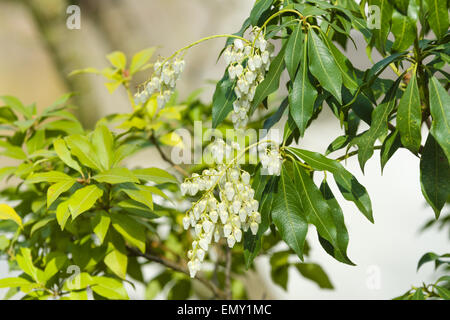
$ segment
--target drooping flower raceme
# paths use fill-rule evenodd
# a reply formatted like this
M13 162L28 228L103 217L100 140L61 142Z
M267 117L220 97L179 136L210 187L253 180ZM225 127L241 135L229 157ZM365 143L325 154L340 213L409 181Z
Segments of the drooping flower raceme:
M231 114L231 118L235 128L241 128L245 127L248 121L248 112L255 95L256 88L264 79L265 74L269 67L271 58L275 47L265 39L257 26L252 31L250 37L250 43L245 43L240 39L235 39L233 44L227 47L224 53L224 57L225 61L228 66L228 74L231 80L236 80L236 84L234 90L237 98L233 104L233 110ZM254 42L254 47L251 46Z
M158 110L162 109L170 99L175 89L177 80L180 78L185 66L185 62L180 56L167 61L160 59L154 63L154 72L151 78L147 83L144 90L135 95L135 103L138 104L145 103L153 94L158 93L157 102Z
M222 238L226 239L227 245L231 248L243 239L243 233L250 229L253 234L257 233L262 218L258 211L259 203L254 198L255 191L250 187L250 174L240 168L239 164L232 160L229 164L223 163L229 154L238 147L226 144L223 140L217 140L210 149L214 150L213 157L217 166L212 169L203 170L202 175L194 174L181 185L181 193L193 196L200 192L204 192L201 197L191 208L183 219L183 225L186 230L193 229L195 239L192 243L192 249L188 251L188 266L191 277L195 277L200 268L201 263L204 259L212 242L217 242Z

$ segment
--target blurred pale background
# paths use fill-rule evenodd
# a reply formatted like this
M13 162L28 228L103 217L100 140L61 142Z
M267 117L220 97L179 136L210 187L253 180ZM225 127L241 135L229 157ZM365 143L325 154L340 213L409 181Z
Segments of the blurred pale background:
M129 57L133 52L152 46L160 46L159 54L166 55L202 37L215 34L236 32L250 12L254 0L115 0L81 1L81 30L70 30L65 27L67 1L53 0L23 1L0 0L0 95L15 95L27 104L35 102L41 110L66 91L82 92L77 98L79 113L86 125L92 125L100 117L112 112L125 112L129 109L125 93L119 90L110 96L100 77L84 75L72 78L66 77L71 70L88 67L102 68L108 66L104 56L114 50L123 50ZM336 290L321 290L313 283L299 277L296 270L291 270L287 293L271 283L268 259L257 258L258 275L249 276L251 298L260 299L264 297L290 299L389 299L404 292L412 285L433 280L431 264L416 274L417 260L427 251L443 253L449 249L448 234L432 230L422 233L417 232L423 223L433 216L432 210L426 207L420 189L417 158L405 151L397 152L381 176L378 153L366 164L366 175L362 175L355 156L347 162L348 168L368 190L372 200L376 224L372 225L349 203L338 199L343 207L350 236L349 255L358 266L350 267L336 262L319 248L315 234L310 232L312 248L311 261L320 263L330 276ZM223 74L224 63L216 63L217 56L223 46L223 41L215 40L192 49L187 56L187 69L178 85L181 97L185 97L194 89L205 87L202 100L210 101L214 88L206 80L217 79ZM308 131L301 143L302 148L323 152L331 140L339 134L338 125L326 108L318 120ZM370 65L364 50L365 46L360 34L354 33L359 50L349 46L352 64L363 69ZM133 160L137 164L167 166L154 153L150 152ZM0 261L0 277L7 276L6 261ZM136 292L129 292L133 298L142 298L144 288L138 287ZM6 165L6 159L0 158L1 167ZM148 276L156 271L149 268ZM374 53L374 60L381 58ZM383 76L393 76L387 72Z

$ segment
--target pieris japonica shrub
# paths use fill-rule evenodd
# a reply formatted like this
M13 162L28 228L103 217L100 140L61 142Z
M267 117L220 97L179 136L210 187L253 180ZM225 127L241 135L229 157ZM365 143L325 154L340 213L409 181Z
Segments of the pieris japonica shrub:
M335 196L337 191L373 224L375 215L368 192L344 166L343 160L357 155L361 170L378 149L382 169L398 149L404 148L420 159L421 192L438 220L450 193L449 138L450 105L448 73L444 70L449 60L448 2L421 0L390 1L257 0L239 32L203 38L151 63L154 48L138 52L129 63L122 51L107 55L112 66L103 70L85 69L73 73L96 73L108 79L106 86L112 93L121 86L129 97L131 113L112 114L100 120L93 131L85 129L70 112L68 94L40 113L11 96L1 96L4 105L0 110L2 155L18 160L16 165L0 169L1 176L11 178L12 187L2 189L0 250L8 260L11 270L20 270L20 276L0 280L0 287L10 287L8 298L20 292L24 299L103 299L124 299L129 297L123 283L141 282L147 285L146 297L151 299L162 291L170 298L246 298L245 273L254 267L254 259L259 255L269 255L272 281L286 289L289 269L294 266L301 275L315 282L322 288L333 288L323 268L308 259L310 246L319 247L339 262L353 266L358 259L347 255L349 239L343 212ZM224 68L224 76L217 83L211 103L200 103L195 92L182 102L178 101L176 87L189 60L189 49L206 41L217 41L221 38L227 41L218 56ZM262 134L239 141L217 138L201 143L204 150L199 163L175 164L163 146L193 149L175 129L184 128L194 135L195 121L202 121L202 131L212 128L222 133L230 131L243 137L248 129L269 129L280 122L284 129L278 140ZM312 122L317 120L324 107L330 109L343 130L339 137L324 137L331 142L323 153L298 147ZM344 49L354 44L354 33L360 33L367 43L366 50L370 60L372 51L376 49L382 58L366 70L356 69ZM171 168L165 171L151 165L138 169L124 164L127 157L147 147L155 148ZM445 276L434 283L411 289L399 299L449 298L449 278ZM419 262L419 267L429 261L448 266L448 254L427 253ZM161 272L151 279L144 277L142 269L148 263L162 266ZM133 74L148 71L148 80L134 87ZM383 73L388 67L396 74L394 79L383 78ZM307 232L317 233L317 241L307 243ZM381 8L374 17L365 10L374 6ZM369 20L375 18L381 23L374 26Z

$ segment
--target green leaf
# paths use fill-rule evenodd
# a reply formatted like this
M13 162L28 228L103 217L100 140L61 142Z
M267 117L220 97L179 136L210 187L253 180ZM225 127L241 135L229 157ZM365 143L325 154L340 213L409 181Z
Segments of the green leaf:
M69 205L69 200L62 202L58 205L56 212L56 216L59 226L60 224L61 230L64 230L66 222L70 216Z
M43 182L50 183L56 183L60 182L73 181L74 179L70 176L62 172L56 171L52 171L48 172L38 173L33 174L27 178L27 182L32 183L39 183Z
M37 281L38 280L37 276L38 270L34 265L32 261L31 250L28 248L21 247L23 248L20 248L20 254L16 255L16 260L20 268L27 274Z
M421 267L423 265L429 262L434 261L440 258L440 256L433 252L428 252L424 254L420 259L417 266L417 272Z
M347 257L347 249L349 241L349 237L347 229L345 224L344 217L342 210L330 188L325 178L320 187L320 190L324 198L327 202L330 208L332 213L332 217L337 231L337 240L336 240L338 251L325 239L318 236L321 244L327 252L329 254L339 261L351 265L356 265Z
M26 141L27 150L28 154L32 154L34 152L43 148L44 148L45 142L45 130L39 130L34 133L34 134L30 139Z
M128 262L128 258L126 253L126 249L122 246L118 248L110 241L108 244L108 252L104 260L106 266L118 276L123 279L125 279L126 275Z
M146 241L145 228L133 218L123 214L113 214L112 217L112 226L131 244L137 247L141 252L145 253Z
M281 237L298 256L303 262L303 252L308 226L307 219L299 201L299 195L290 176L292 175L287 169L285 164L283 164L280 178L277 189L273 196L274 197L272 209L272 219L280 233Z
M392 5L390 4L388 0L368 0L369 5L373 5L377 6L380 10L380 28L375 28L371 30L373 34L375 42L376 47L381 54L385 54L385 49L388 36L390 29L392 15L393 9Z
M236 95L234 91L234 83L236 82L230 80L229 77L228 72L225 72L225 74L221 80L217 83L215 91L213 96L212 109L212 127L215 128L221 123L222 123L233 108L233 103L236 98Z
M450 126L449 122L450 116L450 96L435 77L431 77L429 84L430 110L433 120L432 122L431 133L439 144L444 152L448 160L450 161Z
M350 61L331 41L321 30L321 35L324 42L332 56L337 66L341 73L343 83L348 90L349 90L353 95L358 88L358 84L354 70L353 66Z
M270 177L261 175L259 169L256 174L252 185L255 191L255 199L260 199L259 204L259 211L261 215L261 221L256 235L253 235L250 230L244 233L244 256L246 269L250 268L253 261L259 253L262 245L262 237L268 228L270 223L270 215L272 210L273 198L273 194L277 184L278 177Z
M97 180L95 181L111 184L117 184L121 183L132 182L139 183L139 179L128 169L124 167L120 167L116 168L111 169L98 174L92 177L92 179Z
M56 215L52 214L40 220L33 225L30 231L30 236L31 236L38 230L44 227L51 222L55 220L55 216Z
M333 247L337 257L339 257L341 261L344 260L347 255L345 251L341 252L341 247L338 242L337 229L333 217L333 213L327 202L305 169L296 161L293 163L294 173L294 181L300 196L301 204L306 214L309 223L312 223L316 228L320 236L329 242Z
M143 169L136 169L132 171L133 175L139 179L141 180L154 182L158 184L167 183L178 183L178 181L175 177L164 170L159 168L147 168Z
M18 287L25 286L32 284L33 283L24 278L18 277L9 277L11 278L6 278L0 279L0 288Z
M73 155L77 157L78 159L83 165L95 170L102 171L102 167L96 155L97 155L94 148L90 142L87 137L79 134L75 134L64 138Z
M96 126L96 128L91 137L93 150L97 156L103 170L109 170L113 162L114 144L114 139L111 133L107 127L103 125Z
M284 53L287 46L283 46L283 47L278 54L273 60L270 65L269 70L266 75L265 79L258 85L255 91L255 95L251 105L250 114L263 102L263 100L278 89L282 72L285 66L284 59Z
M304 40L304 36L302 30L302 24L300 21L294 28L292 33L289 38L286 48L285 55L285 59L286 67L290 76L293 81L297 72L298 67L303 55L302 51Z
M70 197L69 202L69 209L71 213L73 219L74 219L81 214L86 211L92 208L97 201L103 194L103 190L95 185L90 185L78 190Z
M124 53L119 51L114 51L106 56L107 58L113 66L117 68L117 69L124 70L126 65L126 57Z
M68 180L59 182L49 187L47 191L47 208L49 208L52 203L56 200L57 200L60 195L68 190L75 184L76 180L72 179L73 180Z
M291 115L300 131L300 136L303 136L309 121L313 114L315 101L317 96L317 92L310 82L308 76L308 67L307 50L304 48L299 72L297 74L293 83L292 89L289 95L289 110ZM305 42L305 48L307 45L307 39Z
M273 0L257 0L250 14L250 20L252 25L254 26L258 25L258 22L261 17L265 11L266 11L271 7Z
M346 170L339 162L328 158L319 153L309 151L290 147L286 150L303 160L316 170L328 171L332 173L340 191L346 200L354 202L360 211L367 217L369 221L373 222L372 209L370 198L366 190L351 173Z
M23 105L21 101L15 97L11 96L0 96L0 99L4 101L4 103L8 106L14 111L19 113L25 116L26 120L32 117L32 110L29 108Z
M130 198L136 201L145 205L152 210L153 210L152 192L148 190L144 189L139 189L138 187L134 186L132 187L134 188L122 188L121 191L125 192Z
M383 142L380 154L381 168L382 172L385 166L388 161L393 155L401 146L401 142L399 133L397 129L396 130L390 133Z
M25 152L19 147L11 145L10 144L3 141L0 141L0 147L4 148L6 150L3 150L0 154L10 158L21 160L26 160L27 156Z
M6 204L0 204L0 220L11 220L17 223L20 227L21 228L23 228L22 220L21 218L13 208Z
M310 71L323 87L337 99L339 103L342 103L342 96L341 92L342 82L342 78L341 73L333 57L327 47L311 28L308 32L308 55L310 63L309 68Z
M420 173L421 189L425 198L434 211L437 220L441 211L450 195L450 168L448 159L442 149L434 138L433 135L429 134L426 142L424 148L420 162Z
M425 0L428 8L428 23L438 39L443 38L447 32L449 27L449 22L447 2L446 0Z
M412 300L425 300L424 293L423 295L422 288L417 288L415 292L411 299Z
M422 117L420 100L419 89L417 83L416 73L414 71L407 88L399 102L397 114L397 127L400 133L402 145L415 153L418 153L421 143L421 123Z
M92 224L93 230L96 235L100 241L100 244L102 244L108 231L111 221L111 219L109 215L104 211L99 211L92 220Z
M395 94L402 78L400 76L395 83L393 83L381 104L374 108L372 112L371 121L369 130L366 131L352 140L351 145L358 145L358 160L362 171L364 172L365 163L370 159L374 151L374 144L379 137L385 136L388 132L388 120L389 116L394 109L396 101L396 97Z
M156 47L150 47L152 48L145 49L141 51L140 51L133 56L130 66L130 74L132 75L137 72L141 70L141 68L145 66L145 64L149 61L156 49Z
M121 281L111 278L103 276L101 277L95 276L97 277L93 277L93 282L91 287L93 291L101 296L109 299L120 300L128 300L129 298L127 293Z
M47 263L46 264L44 271L44 276L47 282L49 280L60 271L67 261L67 257L63 254L58 254Z
M392 18L392 32L395 37L395 41L392 47L393 51L403 51L409 48L413 43L416 36L416 23L413 19L398 12L394 11Z
M82 174L82 170L77 161L74 160L71 156L69 149L68 149L64 140L60 138L54 140L53 144L55 151L58 156L66 165Z
M282 252L277 252L272 255L270 259L271 271L271 277L274 283L281 287L285 290L287 290L289 263L288 259L289 257L289 251L280 251Z
M439 286L436 285L435 288L440 297L441 297L445 300L450 300L450 290L446 289L445 287Z
M320 265L313 263L299 263L301 264L296 264L295 266L302 276L315 282L320 288L325 289L332 289L334 288L332 284L327 275Z

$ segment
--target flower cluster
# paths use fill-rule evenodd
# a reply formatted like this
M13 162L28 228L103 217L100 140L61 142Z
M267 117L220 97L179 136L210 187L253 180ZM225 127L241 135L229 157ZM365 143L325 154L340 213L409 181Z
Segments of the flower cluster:
M266 174L279 176L281 172L282 162L282 158L279 152L278 148L276 148L272 146L269 150L269 148L264 148L263 152L260 154L260 158L262 167Z
M184 70L185 62L182 58L177 57L167 61L159 59L154 63L154 72L149 82L147 82L145 89L135 95L135 103L138 104L145 103L153 94L158 93L157 102L158 110L162 109L169 100L175 89L176 83Z
M255 95L256 88L264 79L265 74L269 68L270 62L274 49L273 45L265 40L258 27L255 27L252 31L250 37L250 42L245 44L241 39L235 39L233 44L227 47L224 53L224 57L225 61L228 66L228 73L231 80L237 79L235 89L234 88L237 98L233 105L233 110L231 114L231 118L235 128L240 128L245 127L248 121L248 112Z
M183 225L186 230L193 227L195 239L192 243L192 248L188 253L189 260L188 265L191 277L195 277L196 272L200 269L200 265L204 258L212 241L217 242L222 238L226 239L228 245L231 249L237 242L241 242L244 232L250 229L253 234L257 233L262 218L258 211L259 203L254 198L255 191L250 187L250 174L242 169L233 161L228 164L222 164L223 155L227 153L226 149L233 150L236 146L229 146L222 139L212 145L216 152L221 148L220 156L215 155L216 168L203 170L202 175L194 174L181 185L181 193L193 196L200 192L204 192L200 200L195 203L183 219ZM218 199L213 193L217 189Z

